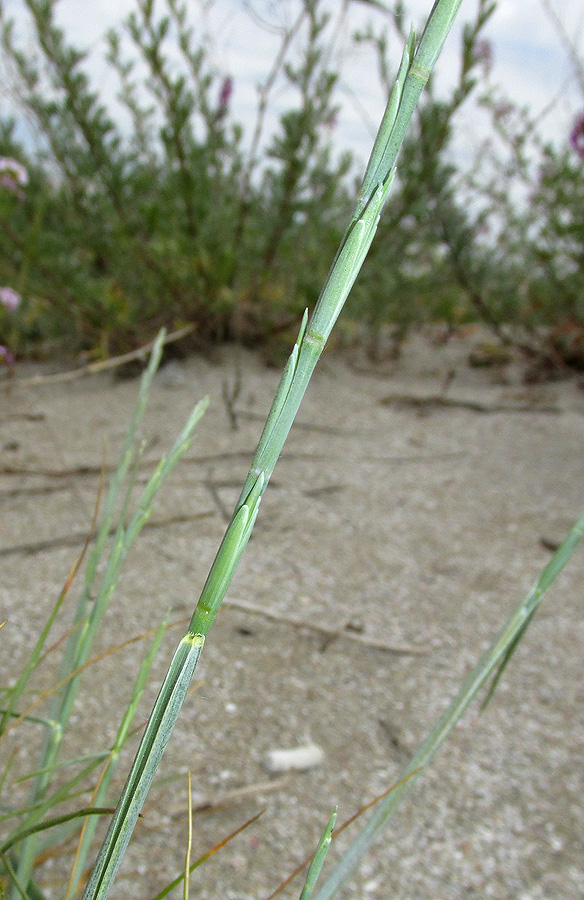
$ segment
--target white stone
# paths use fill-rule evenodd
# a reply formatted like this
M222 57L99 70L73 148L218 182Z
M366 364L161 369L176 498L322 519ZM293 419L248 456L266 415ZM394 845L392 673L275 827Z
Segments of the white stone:
M320 747L314 744L288 749L275 749L267 752L262 762L262 766L268 773L272 774L291 771L307 771L321 764L324 759L324 752Z

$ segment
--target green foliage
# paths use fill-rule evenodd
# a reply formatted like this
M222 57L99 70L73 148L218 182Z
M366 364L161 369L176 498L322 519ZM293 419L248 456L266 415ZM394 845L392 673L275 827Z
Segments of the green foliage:
M258 160L243 156L240 127L231 121L230 106L233 81L211 69L202 36L189 26L186 4L173 0L157 5L141 0L120 29L109 32L107 60L120 80L119 98L133 126L128 136L101 103L83 70L85 54L70 46L54 20L55 1L26 0L37 46L35 55L20 50L13 23L2 10L2 42L23 109L31 116L39 141L33 158L15 139L12 124L5 123L0 134L0 153L22 159L32 172L25 199L1 198L0 279L21 285L26 311L17 336L19 350L42 338L104 355L129 348L160 326L193 323L202 339L253 338L294 318L305 305L315 301L322 278L340 235L336 222L347 201L341 183L349 164L348 156L333 160L330 143L335 75L326 69L327 19L318 0L303 2L297 38L300 62L295 66L283 56L278 69L299 99L299 108L282 113L279 130L266 151L260 179L251 176ZM324 229L319 227L320 210L326 209Z
M250 145L235 117L238 83L210 63L204 33L191 25L185 0L138 0L127 20L107 35L107 63L117 78L124 119L104 105L85 72L86 52L72 46L54 20L57 0L24 0L33 34L32 51L0 2L0 31L8 82L30 127L24 144L13 121L0 122L0 154L25 164L30 181L20 193L0 188L0 285L12 286L24 299L19 309L9 313L0 306L0 342L21 353L47 343L101 357L127 350L149 339L155 329L193 324L197 341L236 339L249 345L274 337L297 324L305 307L313 308L355 199L348 155L332 152L341 73L332 67L336 22L324 0L297 0L268 75L258 91L257 114ZM349 315L362 324L368 351L374 359L383 352L380 335L392 327L396 353L409 328L434 319L456 326L476 319L487 324L501 341L512 341L557 363L584 367L582 159L575 143L544 146L528 113L515 107L488 84L493 51L484 33L495 7L493 0L477 0L474 16L462 29L459 77L447 96L438 96L430 78L406 142L391 202L384 212L378 236L350 302ZM390 52L392 32L405 39L406 10L400 2L376 5L378 26L367 25L353 40L375 52L382 85L389 96L397 64ZM474 94L492 118L492 135L469 174L452 160L458 111ZM265 117L276 87L285 91L287 105L272 136L264 135Z
M466 273L466 263L476 259L475 228L468 218L458 197L459 174L451 161L451 142L457 111L472 92L489 60L481 34L496 5L488 0L480 0L475 20L463 29L460 76L448 100L437 99L431 80L417 111L414 126L405 141L394 192L380 225L379 236L366 263L350 309L366 323L368 354L375 359L379 354L379 337L382 324L392 323L395 327L396 350L410 327L434 319L444 320L455 325L473 317L472 290L459 273ZM357 38L374 44L383 80L388 79L391 69L388 57L389 32L388 28L376 35L371 29ZM398 4L394 10L393 23L398 32L403 31L403 10ZM464 262L459 258L463 247L465 257Z
M62 763L59 758L83 672L90 663L90 652L104 615L118 585L124 560L151 513L161 486L192 442L195 428L207 405L207 400L197 404L167 455L162 458L144 487L132 514L130 510L136 479L136 463L141 452L138 431L145 412L152 380L160 361L164 343L164 332L156 340L149 364L142 377L135 413L129 425L120 461L109 488L94 542L86 563L83 583L73 616L73 626L67 633L55 686L47 695L52 697L47 719L30 717L27 693L29 683L43 663L47 640L82 560L75 564L20 676L12 687L4 691L4 707L0 716L0 739L24 720L42 726L44 731L38 768L27 776L33 786L28 803L16 808L10 802L9 813L2 818L18 820L0 845L0 856L10 876L11 897L40 896L34 885L33 868L40 849L39 832L50 828L49 847L60 843L75 833L78 818L104 811L102 807L120 752L127 738L152 664L167 625L166 618L155 632L152 644L137 675L127 710L123 715L114 744L105 752ZM78 788L104 759L106 764L94 790L92 809L77 810L46 820L45 815L59 804L76 802ZM95 818L84 828L71 878L73 888L79 883L96 824ZM68 770L81 762L86 765L55 788L55 775L62 769ZM0 790L8 773L10 761L3 774ZM113 532L113 542L108 546L108 539Z
M482 163L467 181L472 201L479 211L474 218L475 245L481 252L463 264L466 273L476 272L473 282L480 304L479 313L502 337L512 338L539 361L538 366L584 368L584 218L581 199L584 188L584 161L576 143L576 131L557 146L542 141L529 111L518 107L495 91L488 91L480 100L491 116L497 151L491 145L485 148ZM476 266L476 260L482 258L482 266Z

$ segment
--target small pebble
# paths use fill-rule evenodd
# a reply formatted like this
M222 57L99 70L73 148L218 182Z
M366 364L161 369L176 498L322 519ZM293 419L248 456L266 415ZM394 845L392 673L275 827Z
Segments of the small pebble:
M307 771L321 764L324 759L324 752L319 746L312 744L290 749L277 749L269 751L265 756L262 762L263 768L270 774L292 771Z
M177 361L171 360L160 369L158 375L158 382L164 387L168 389L175 389L182 386L186 380L184 371L182 367Z

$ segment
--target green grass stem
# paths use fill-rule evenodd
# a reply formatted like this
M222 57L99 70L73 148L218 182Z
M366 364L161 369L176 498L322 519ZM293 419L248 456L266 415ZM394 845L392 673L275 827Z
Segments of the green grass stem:
M414 36L410 35L372 154L356 208L340 246L310 321L305 312L297 339L285 368L245 483L192 617L188 633L180 644L162 688L84 896L84 900L104 900L109 891L158 763L176 720L201 649L251 534L261 500L319 358L362 265L376 232L382 210L395 174L395 163L418 98L429 76L462 0L436 0L416 52ZM199 642L197 651L188 656L185 641Z
M243 831L256 822L263 814L266 810L262 810L236 829L193 863L189 865L189 875L210 858ZM162 900L184 881L185 875L184 870L181 874L168 884L150 900Z
M321 836L309 868L305 882L299 900L309 900L312 896L316 883L321 871L332 840L332 834L336 820L338 810L336 807L326 827Z
M204 643L204 638L200 635L186 634L180 642L160 691L138 750L136 758L127 780L85 892L83 897L102 898L106 897L121 861L141 809L170 736L187 691Z
M106 765L92 798L92 805L99 807L104 806L110 783L115 772L120 753L127 738L152 665L166 631L168 617L166 617L157 631L150 647L141 665L128 706L120 724L114 743L108 756ZM68 896L75 896L82 875L98 821L90 818L86 820L75 858L71 874L68 892Z
M154 344L149 363L142 377L135 411L126 434L120 462L109 489L102 518L94 546L89 556L84 585L77 605L71 634L63 654L58 680L66 684L56 695L48 718L53 724L42 747L39 769L41 773L35 781L30 804L32 810L44 809L51 773L54 768L79 687L80 674L88 659L92 644L105 611L119 581L122 564L131 546L151 514L157 494L163 483L192 442L195 428L208 404L208 398L197 404L168 454L162 458L143 490L135 512L127 526L124 521L131 493L127 483L132 463L137 454L136 435L145 412L153 378L159 364L164 344L165 332L161 331ZM23 844L19 854L17 874L20 884L27 884L31 876L38 845L36 835L32 834ZM121 495L122 508L105 569L96 598L92 601L93 584ZM38 821L39 812L33 812L25 824L31 829ZM79 672L73 678L69 677L72 672ZM14 891L10 900L15 900ZM130 487L134 480L130 477Z
M506 658L509 648L516 647L518 636L525 635L526 623L530 622L543 597L571 556L584 534L584 513L545 568L531 589L514 610L497 636L463 684L458 693L400 776L400 781L394 791L381 801L360 833L314 898L314 900L331 900L378 838L398 808L404 797L420 775L433 759L479 691Z

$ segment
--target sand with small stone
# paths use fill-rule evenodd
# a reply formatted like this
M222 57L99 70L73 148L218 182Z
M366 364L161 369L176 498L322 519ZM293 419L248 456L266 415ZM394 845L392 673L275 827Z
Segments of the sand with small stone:
M186 770L192 771L194 810L192 858L202 854L262 809L264 815L191 876L190 897L263 900L311 853L335 804L341 823L392 784L507 616L531 585L584 507L584 394L576 378L526 388L519 358L504 367L472 369L467 358L478 337L472 334L439 343L419 334L408 341L401 359L392 366L370 367L353 351L324 354L263 501L256 530L208 639L187 700L111 896L148 900L183 869L187 835ZM581 547L552 588L484 714L475 703L340 896L408 900L580 900L584 892L584 554ZM196 400L208 394L212 400L192 446L162 490L152 517L126 560L119 589L104 619L95 655L156 626L169 609L171 621L135 722L145 721L177 641L184 631L245 475L279 378L256 355L225 349L219 362L196 356L166 364L156 377L142 431L145 447L137 479L139 487L174 440ZM108 374L33 386L26 379L60 367L21 364L9 389L0 384L1 515L0 577L0 665L4 684L15 679L84 542L91 521L105 444L108 474L114 466L136 398L139 381ZM62 760L110 747L148 641L133 642L92 666L83 679ZM270 776L262 764L267 752L311 743L323 748L325 761L309 772ZM0 751L4 762L16 746L17 760L8 780L35 764L36 726L26 725L8 735ZM70 855L47 860L37 874L50 897L62 897ZM234 431L222 396L222 386L232 391L238 366L242 375ZM51 636L51 644L66 631L78 588L74 585ZM118 766L115 787L120 789L140 737L131 736ZM57 651L48 656L34 686L38 690L52 683ZM346 830L330 850L333 862L357 832L357 823ZM16 787L5 785L2 802L16 799ZM299 897L298 879L282 896Z

